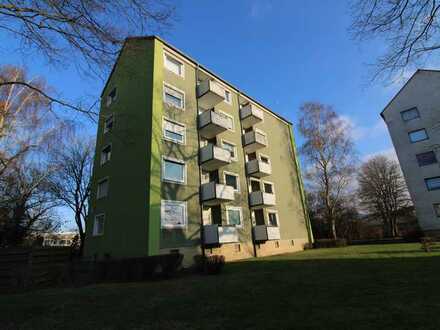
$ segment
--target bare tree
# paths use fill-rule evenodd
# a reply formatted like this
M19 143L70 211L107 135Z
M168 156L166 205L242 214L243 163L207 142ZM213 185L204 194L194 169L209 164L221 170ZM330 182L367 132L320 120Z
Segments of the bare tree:
M349 128L343 120L333 111L332 107L318 103L309 102L302 105L300 109L301 115L299 125L299 129L305 140L301 148L301 152L305 157L307 163L306 170L306 181L309 192L315 195L317 199L321 200L324 207L324 218L329 227L330 237L337 239L336 222L337 215L336 211L343 199L352 180L355 170L356 155L352 141L349 134Z
M386 157L379 155L365 162L361 167L358 178L359 184L359 195L362 206L373 215L380 217L383 222L385 236L390 236L394 237L398 236L398 227L397 220L399 211L409 206L410 201L406 185L397 162Z
M71 209L74 214L75 222L77 227L80 240L80 254L82 254L85 238L85 224L88 214L90 191L90 184L93 160L94 143L90 140L83 141L73 140L67 144L60 147L53 153L51 162L56 169L55 173L51 176L50 189L53 195L61 204L66 206Z
M362 40L378 37L384 39L387 44L387 50L383 56L378 59L374 79L381 76L390 77L408 67L415 66L427 59L429 55L440 49L440 27L439 16L440 3L435 0L353 0L352 11L353 21L351 29L355 39Z
M56 1L50 0L9 0L0 2L0 30L11 35L20 41L21 50L35 52L43 56L51 63L74 63L85 74L99 74L101 70L107 71L118 53L125 37L131 35L160 30L170 25L174 14L174 9L169 0L123 0L117 1L85 0ZM40 92L52 103L56 103L89 114L96 114L92 110L94 103L89 107L74 105L59 98L49 95L32 83L21 81L0 81L0 87L9 84L19 84Z

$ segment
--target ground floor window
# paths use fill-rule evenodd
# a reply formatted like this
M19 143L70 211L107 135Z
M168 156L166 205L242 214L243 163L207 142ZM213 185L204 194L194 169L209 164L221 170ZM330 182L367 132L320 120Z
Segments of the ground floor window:
M186 202L179 201L161 200L161 227L171 229L181 228L185 228L187 224Z
M230 225L241 226L242 224L242 209L239 207L227 207L226 210L227 223Z
M93 235L96 236L103 235L104 233L104 228L105 216L104 214L100 214L95 216L94 224L93 229Z
M268 221L270 226L278 226L278 217L277 212L272 211L268 211Z

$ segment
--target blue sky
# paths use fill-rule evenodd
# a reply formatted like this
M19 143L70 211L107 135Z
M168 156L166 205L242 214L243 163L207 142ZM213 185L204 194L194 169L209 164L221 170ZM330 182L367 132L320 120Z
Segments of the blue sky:
M360 44L353 41L348 32L350 21L348 2L329 0L240 0L218 1L176 0L178 18L173 27L160 36L276 112L297 124L299 106L306 101L318 101L330 105L354 127L353 136L362 159L380 152L392 153L392 145L388 134L379 114L383 108L412 72L391 84L368 84L369 66L384 49L382 42L376 41ZM36 56L23 56L18 52L13 52L17 45L15 40L0 33L2 42L0 48L0 64L17 64L26 65L32 74L44 76L59 95L71 100L92 99L98 96L105 82L96 79L92 80L78 75L73 64L60 67L52 67ZM89 123L83 127L88 134L95 134L95 128ZM296 133L300 145L301 140Z

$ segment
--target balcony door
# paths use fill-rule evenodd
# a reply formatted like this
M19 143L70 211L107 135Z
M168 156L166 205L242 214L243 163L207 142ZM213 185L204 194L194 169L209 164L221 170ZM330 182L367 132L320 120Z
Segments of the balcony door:
M256 180L252 180L250 181L251 185L251 192L254 192L261 191L260 182Z
M219 183L219 171L217 170L213 170L215 171L210 171L209 174L209 181L212 182Z
M265 225L264 214L264 213L263 209L256 209L255 211L254 209L255 224L258 225Z
M211 218L212 224L222 225L221 209L220 205L216 205L211 207Z

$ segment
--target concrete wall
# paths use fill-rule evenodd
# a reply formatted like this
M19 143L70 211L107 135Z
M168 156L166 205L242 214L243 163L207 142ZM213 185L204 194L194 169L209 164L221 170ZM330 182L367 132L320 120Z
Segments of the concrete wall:
M433 203L440 203L440 190L428 191L424 182L425 178L440 176L439 163L421 167L417 164L416 154L431 151L435 152L439 161L440 159L439 147L440 143L440 72L430 71L418 71L384 111L383 115L388 128L411 196L415 206L420 225L423 231L440 230L440 220L434 212ZM409 142L408 132L423 128L425 128L429 136L428 140L413 143ZM420 114L420 118L406 122L402 120L401 112L416 106Z

